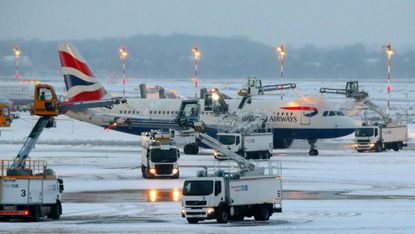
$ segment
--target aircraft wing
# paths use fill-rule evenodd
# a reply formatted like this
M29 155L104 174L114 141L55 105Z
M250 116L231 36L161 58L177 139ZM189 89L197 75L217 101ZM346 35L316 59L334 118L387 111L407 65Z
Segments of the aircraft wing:
M98 113L93 114L108 123L109 127L112 128L120 126L136 127L156 129L165 129L169 128L178 130L182 130L185 128L180 124L180 120L176 117L167 119L157 118L150 118L146 116L130 115L116 114Z

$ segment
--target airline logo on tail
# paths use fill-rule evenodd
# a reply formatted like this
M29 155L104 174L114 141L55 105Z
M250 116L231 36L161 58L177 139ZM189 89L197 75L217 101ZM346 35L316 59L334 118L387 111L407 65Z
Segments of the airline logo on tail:
M61 63L62 71L69 101L77 101L98 100L104 97L107 93L103 86L100 84L86 62L81 55L73 45L69 43L59 43L58 45L59 55Z

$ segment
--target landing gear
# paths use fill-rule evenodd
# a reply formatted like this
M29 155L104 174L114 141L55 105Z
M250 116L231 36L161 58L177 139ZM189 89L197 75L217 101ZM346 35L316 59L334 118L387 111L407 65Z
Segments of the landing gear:
M308 143L310 144L309 156L317 156L319 153L317 149L316 150L316 145L315 145L317 141L317 139L308 139Z

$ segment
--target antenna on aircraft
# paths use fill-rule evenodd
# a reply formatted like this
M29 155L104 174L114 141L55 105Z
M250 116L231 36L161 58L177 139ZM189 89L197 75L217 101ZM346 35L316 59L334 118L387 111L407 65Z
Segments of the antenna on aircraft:
M122 79L123 89L123 93L122 97L125 98L125 94L126 94L125 90L126 80L126 68L125 61L128 55L128 54L127 50L125 46L122 46L119 50L119 57L122 64Z
M198 82L198 65L199 59L201 54L199 49L199 45L195 45L192 49L192 51L194 58L194 75L192 80L193 80L195 87L195 98L197 98L199 80Z
M278 56L278 59L280 63L280 75L281 85L283 84L284 70L284 60L286 53L285 48L283 44L280 44L280 45L276 47L276 51ZM283 89L281 89L281 101L283 98Z
M19 80L20 76L19 69L19 64L21 53L21 51L19 45L15 45L17 46L13 48L13 50L16 60L15 58L16 64L16 73L15 78L16 76L16 81Z
M391 88L390 81L391 63L390 64L391 58L391 57L394 53L394 49L392 48L390 43L389 43L385 45L384 45L383 49L384 48L387 55L388 61L387 60L388 68L388 81L387 90L388 94L387 103L387 115L390 115L390 94Z

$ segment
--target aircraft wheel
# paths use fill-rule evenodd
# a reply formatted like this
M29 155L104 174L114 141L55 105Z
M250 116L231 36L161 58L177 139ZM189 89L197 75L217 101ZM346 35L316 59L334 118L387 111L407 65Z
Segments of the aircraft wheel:
M317 156L319 152L318 151L317 149L310 149L309 154L309 156Z
M185 145L184 149L183 150L185 154L198 154L199 150L198 146L196 144L192 143L193 144L189 144Z

